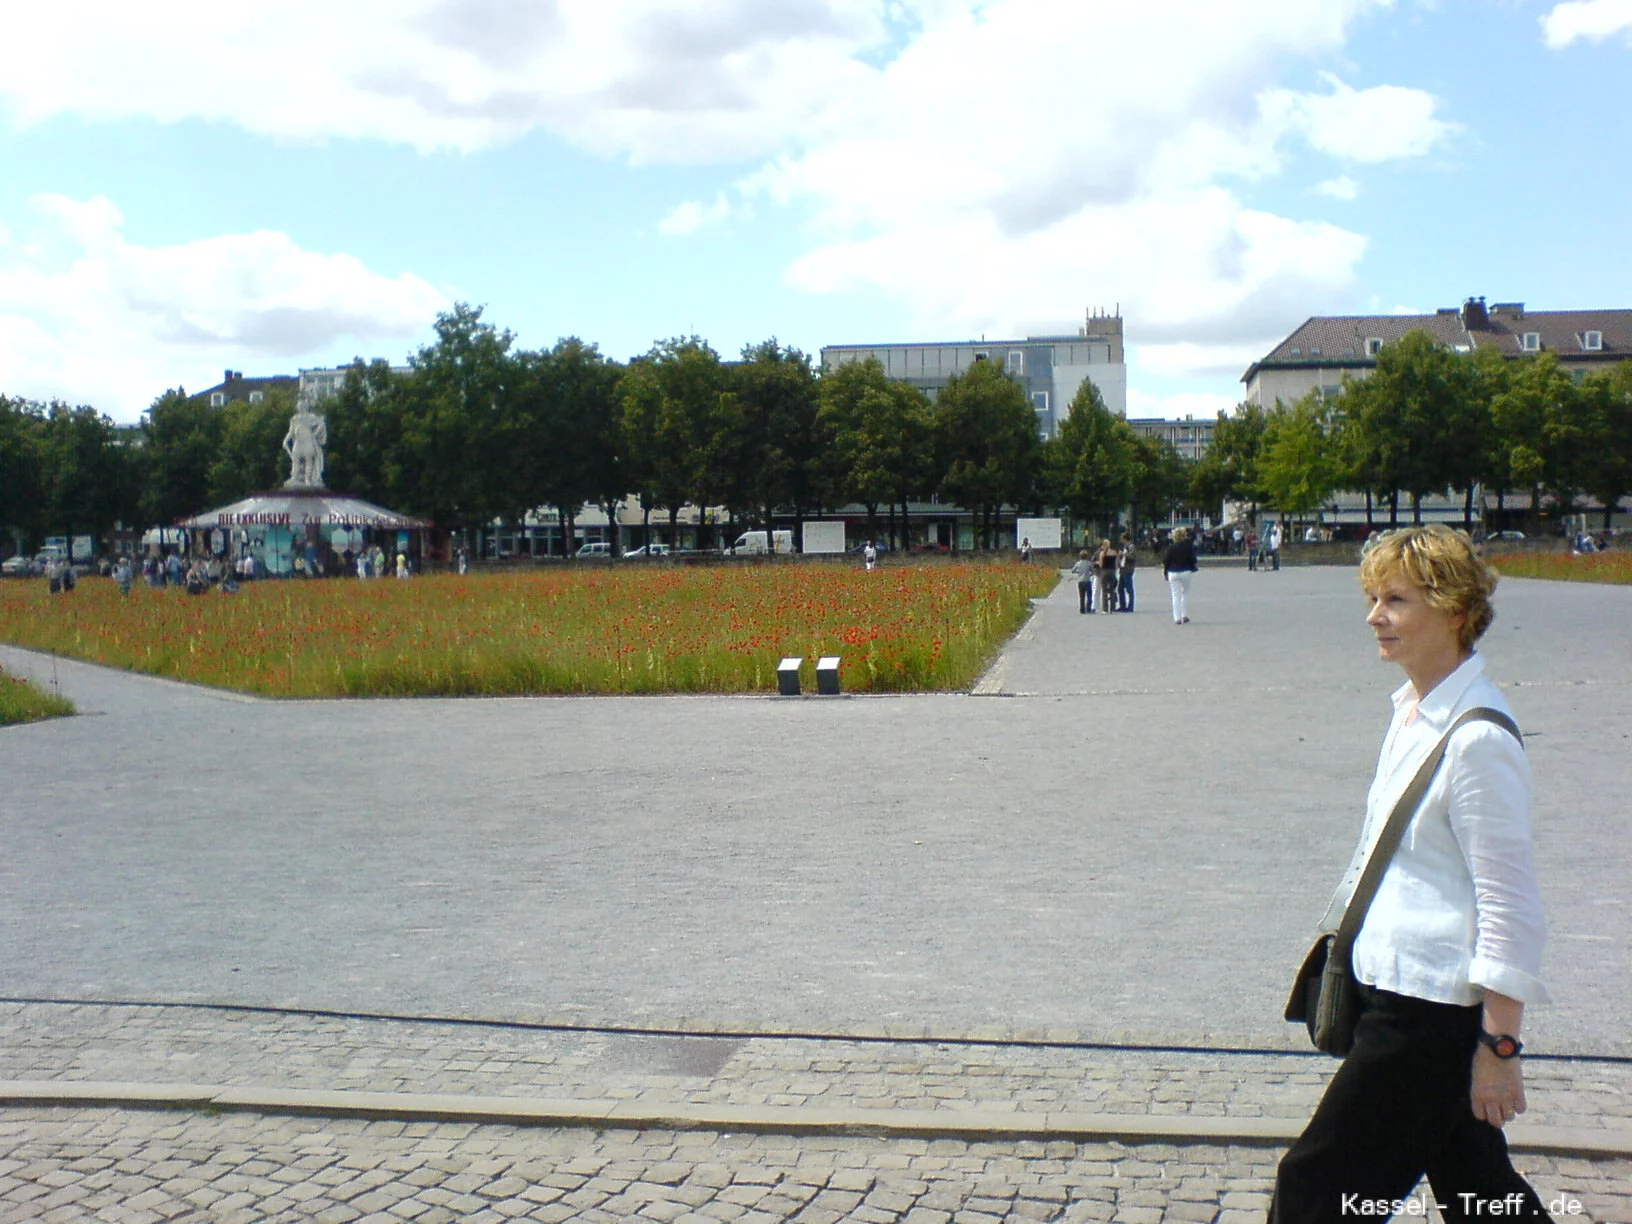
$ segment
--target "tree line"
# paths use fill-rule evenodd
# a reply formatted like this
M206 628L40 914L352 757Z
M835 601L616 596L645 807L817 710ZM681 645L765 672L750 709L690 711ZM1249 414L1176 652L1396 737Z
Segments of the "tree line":
M1509 359L1488 348L1465 352L1444 347L1424 331L1413 331L1378 352L1376 368L1365 378L1346 377L1337 396L1323 399L1317 393L1266 410L1248 403L1217 422L1212 448L1193 473L1194 491L1203 505L1231 498L1297 517L1314 514L1339 490L1366 495L1369 518L1398 525L1403 511L1416 524L1427 496L1461 495L1466 525L1477 526L1476 489L1493 496L1504 517L1509 495L1524 493L1526 521L1538 524L1545 505L1560 516L1578 512L1584 494L1599 503L1606 528L1620 500L1632 490L1632 360L1582 374L1565 369L1552 351Z
M532 510L554 507L570 542L581 507L638 501L646 528L665 525L671 543L683 506L720 507L730 525L765 525L861 505L874 537L905 545L908 503L934 498L971 512L979 545L995 546L1000 513L1067 513L1077 525L1140 527L1194 506L1214 515L1229 499L1308 516L1339 490L1361 491L1391 523L1431 494L1461 490L1471 524L1475 487L1572 509L1582 492L1611 508L1632 488L1632 362L1576 380L1549 352L1511 362L1488 350L1458 354L1415 332L1383 349L1371 377L1346 380L1338 396L1263 409L1247 403L1218 421L1210 452L1192 463L1107 409L1091 381L1084 381L1054 437L1042 439L1024 390L995 363L979 360L931 398L870 360L820 372L806 354L769 338L728 362L697 336L665 340L625 364L574 337L532 352L463 303L438 317L434 337L401 373L382 361L354 363L340 392L325 401L327 485L459 531L522 520ZM280 444L295 403L287 390L216 408L178 388L158 397L132 432L91 408L0 398L0 519L27 548L48 534L105 536L116 524L158 526L281 484L286 472Z
M978 543L992 546L1003 510L1068 506L1083 518L1114 517L1135 501L1150 516L1163 515L1187 493L1182 465L1170 449L1139 436L1085 382L1058 437L1043 441L1026 394L996 363L978 362L931 398L870 360L820 372L808 355L769 338L728 362L698 336L667 339L625 364L574 337L537 352L517 348L512 334L483 320L481 309L461 304L437 318L434 341L417 351L406 374L383 361L354 362L339 393L323 401L327 485L460 532L498 522L519 524L530 511L554 507L569 541L585 504L611 510L633 495L648 527L665 527L672 542L683 506L716 507L730 525L765 525L861 505L874 535L905 547L908 503L936 498L973 512ZM0 398L0 520L33 541L47 534L104 534L116 523L164 524L281 484L287 469L280 443L294 406L292 393L270 389L257 404L232 401L218 408L177 388L157 397L132 436L92 409Z

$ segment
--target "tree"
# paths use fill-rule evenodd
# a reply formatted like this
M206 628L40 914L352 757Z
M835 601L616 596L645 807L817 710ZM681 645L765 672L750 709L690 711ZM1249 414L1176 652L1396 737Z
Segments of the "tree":
M1384 491L1391 501L1391 523L1398 524L1398 492L1409 494L1414 522L1421 523L1421 498L1444 490L1468 469L1452 461L1461 443L1456 431L1465 411L1466 379L1457 355L1420 330L1413 330L1378 353L1375 370L1364 380L1346 380L1341 406L1347 423L1345 447L1350 459L1366 476L1366 487Z
M1269 504L1285 515L1302 518L1326 501L1335 485L1336 474L1326 430L1327 414L1316 392L1311 392L1290 407L1278 402L1267 416L1259 467L1259 483Z
M868 510L868 536L878 537L877 512L880 504L891 507L891 545L900 547L894 524L894 507L901 506L905 529L907 501L930 482L934 449L931 407L923 393L911 384L887 378L880 362L871 358L864 362L846 363L824 375L821 381L820 421L831 441L829 479L837 497L858 502Z
M517 477L507 513L518 519L544 503L555 506L562 522L564 545L575 537L577 512L588 502L601 502L611 520L625 491L619 458L621 448L618 388L623 368L605 358L594 345L569 336L544 353L522 354L507 428Z
M406 469L412 467L404 440L406 388L413 376L394 373L383 358L367 363L355 358L338 392L322 404L328 438L325 456L326 484L380 504L401 507L408 504Z
M1035 414L1022 389L993 361L977 361L965 374L953 376L934 400L933 417L937 464L942 473L941 492L950 499L975 513L982 548L992 546L996 517L1002 506L1029 501L1039 472L1041 451Z
M237 501L254 492L267 490L280 486L287 475L281 444L295 405L295 395L287 389L275 388L267 391L261 402L231 401L220 411L219 438L215 455L208 468L209 504L220 505Z
M20 552L33 550L45 532L42 477L44 469L43 443L45 412L44 406L28 401L0 396L0 527L11 530L14 548Z
M1259 481L1259 467L1267 418L1261 406L1243 401L1233 413L1221 412L1215 426L1213 442L1205 457L1194 466L1191 475L1191 500L1194 505L1221 508L1227 500L1245 501L1255 507L1265 499Z
M718 491L717 478L707 470L710 446L719 423L720 398L726 391L726 376L717 352L696 336L663 341L629 365L618 385L618 397L623 413L623 438L629 463L628 482L646 507L668 510L669 543L676 546L678 512L687 503L706 508L719 503L708 498Z
M145 413L142 422L143 439L140 450L142 475L141 511L149 524L167 525L207 509L211 503L211 469L219 452L223 421L221 408L211 408L205 399L188 397L185 391L178 387L160 395Z
M775 507L787 504L793 511L796 527L820 499L823 438L817 421L821 398L809 357L796 348L783 348L774 337L743 349L742 362L730 372L740 414L738 425L742 432L737 485L744 505L756 508L762 527L771 531Z
M1054 500L1068 507L1079 521L1103 525L1103 534L1110 535L1113 522L1132 501L1141 476L1142 452L1138 435L1124 419L1109 410L1092 381L1085 379L1074 397L1067 416L1054 437L1043 445L1047 487Z
M1561 509L1567 509L1586 475L1591 430L1584 424L1578 405L1579 395L1571 375L1559 367L1556 354L1549 352L1521 358L1514 366L1506 389L1492 403L1493 421L1506 452L1506 461L1514 481L1530 487L1532 521L1539 520L1544 491L1552 491Z
M481 321L482 309L459 303L436 319L436 343L422 348L412 360L414 375L397 386L404 411L399 454L392 483L400 484L405 510L429 517L442 526L456 529L488 522L514 503L515 464L505 427L516 370L509 353L514 336Z
M1587 410L1593 435L1590 455L1582 485L1603 507L1603 527L1608 530L1620 499L1632 490L1632 360L1621 361L1612 371L1595 371L1582 382L1580 397L1583 409Z
M124 504L121 494L129 486L121 470L126 460L124 451L114 443L113 421L89 407L52 403L45 418L40 450L43 459L42 480L44 523L69 539L79 533L101 538L132 508Z
M1131 503L1133 514L1132 526L1137 534L1139 521L1157 522L1166 520L1176 508L1186 503L1191 486L1191 468L1170 443L1143 435L1136 435L1136 474Z

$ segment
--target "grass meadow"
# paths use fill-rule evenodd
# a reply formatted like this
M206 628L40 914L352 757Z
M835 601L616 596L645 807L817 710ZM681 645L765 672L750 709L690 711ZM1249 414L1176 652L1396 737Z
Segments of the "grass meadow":
M71 702L0 669L0 726L36 721L47 718L72 714L76 710Z
M125 597L110 579L86 578L72 594L52 596L43 581L0 582L0 640L119 668L268 696L297 698L582 694L774 692L779 658L801 655L805 688L814 688L814 657L840 654L845 692L955 691L969 686L1029 613L1029 598L1046 594L1059 579L1051 566L992 562L904 564L867 572L859 567L800 563L709 567L634 565L373 580L265 581L198 596L139 584Z
M1583 555L1573 555L1567 552L1491 554L1486 559L1502 575L1520 578L1624 584L1632 584L1632 552L1619 549L1614 551Z

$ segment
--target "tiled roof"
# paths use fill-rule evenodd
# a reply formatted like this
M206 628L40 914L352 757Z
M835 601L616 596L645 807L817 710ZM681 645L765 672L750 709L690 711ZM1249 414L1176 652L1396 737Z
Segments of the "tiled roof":
M1511 358L1533 351L1552 351L1568 362L1613 362L1632 357L1632 309L1527 312L1517 305L1489 306L1484 326L1466 327L1460 310L1450 309L1427 315L1341 316L1311 317L1245 372L1242 381L1250 381L1261 367L1370 366L1376 357L1367 353L1367 340L1396 341L1412 330L1424 330L1445 346L1466 350L1491 347ZM1588 332L1599 332L1600 348L1593 350L1584 347ZM1524 349L1523 338L1527 332L1537 335L1540 348Z
M251 392L262 392L275 389L286 389L292 392L298 391L299 378L295 376L281 375L265 377L246 377L233 371L233 377L188 397L193 400L208 399L213 393L223 393L227 402L238 401L247 402Z

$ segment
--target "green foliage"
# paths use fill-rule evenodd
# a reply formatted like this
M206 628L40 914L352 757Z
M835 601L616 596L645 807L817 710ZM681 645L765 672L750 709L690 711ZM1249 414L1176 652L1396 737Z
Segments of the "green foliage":
M1221 413L1215 425L1213 442L1206 456L1192 468L1191 499L1195 505L1218 507L1226 500L1234 499L1257 505L1265 499L1259 480L1259 466L1267 420L1264 410L1256 404L1243 401L1232 414Z
M1283 514L1307 515L1323 503L1335 487L1337 468L1327 429L1327 414L1316 393L1311 393L1290 407L1279 403L1266 415L1257 480L1267 502Z
M275 388L268 391L260 403L233 400L220 410L219 439L215 455L208 468L209 491L207 505L222 505L242 499L250 494L278 487L288 475L282 444L295 404L295 395L287 389Z
M0 669L0 727L73 714L76 710L72 702L56 694L49 693L37 686Z
M1040 472L1041 450L1035 414L1020 387L994 362L978 361L961 376L954 375L934 400L933 417L936 463L942 473L941 492L946 498L975 512L983 546L990 546L996 512L1004 505L1031 502Z
M210 407L206 400L190 399L183 388L168 390L157 398L144 415L142 423L141 465L142 469L141 512L148 524L170 524L211 507L211 470L220 450L223 421L222 409Z
M1143 483L1150 492L1145 465L1161 458L1159 448L1154 457L1126 420L1109 410L1092 381L1085 379L1074 397L1068 415L1053 438L1042 445L1047 489L1053 502L1067 506L1078 519L1108 523L1134 500Z
M820 400L816 376L809 357L797 349L781 347L774 337L743 349L741 363L730 372L740 414L737 425L743 431L737 453L733 503L760 511L760 520L767 528L775 506L790 505L798 517L822 500L821 460L828 442L819 423Z
M921 391L907 383L887 378L879 361L845 363L821 379L819 423L832 444L828 452L828 482L835 499L857 501L868 509L871 528L880 505L901 505L933 483L934 442L931 405Z

